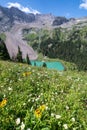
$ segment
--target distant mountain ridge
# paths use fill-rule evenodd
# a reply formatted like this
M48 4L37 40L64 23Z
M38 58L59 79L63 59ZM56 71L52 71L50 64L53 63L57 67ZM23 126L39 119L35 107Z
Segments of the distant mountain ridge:
M72 20L70 19L68 19L64 17L56 17L51 14L37 14L35 15L31 13L27 13L29 14L23 12L17 8L14 7L8 8L0 6L0 32L2 31L6 31L10 29L15 23L30 23L34 22L35 23L39 23L40 25L55 26L62 25L60 24L66 23Z
M4 32L9 30L14 24L21 23L32 23L32 27L34 22L35 25L50 27L48 26L52 27L56 27L60 26L65 28L66 26L66 28L69 27L69 28L73 26L72 25L80 23L82 23L81 26L86 25L87 21L87 17L79 18L78 19L74 18L66 19L68 18L61 16L63 17L59 16L55 16L51 14L36 14L36 15L32 13L27 13L23 12L17 8L14 7L8 8L0 6L0 32L4 31Z

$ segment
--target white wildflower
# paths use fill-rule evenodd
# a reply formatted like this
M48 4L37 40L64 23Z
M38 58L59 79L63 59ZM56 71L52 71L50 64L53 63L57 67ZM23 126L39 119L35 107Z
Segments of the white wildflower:
M54 98L51 98L52 101L54 101Z
M16 120L16 124L19 125L20 123L20 118L17 118Z
M21 130L24 130L25 126L25 125L22 121L21 126Z
M12 80L10 80L10 83L12 83Z
M3 97L5 98L6 97L5 93Z
M11 91L13 89L10 87L8 87L8 90Z
M66 110L69 110L69 106L66 106Z
M71 119L73 123L74 121L75 123L75 118L74 117Z
M31 130L29 127L27 130Z
M56 119L60 119L62 117L59 115L55 115Z
M30 111L33 111L33 107L31 107Z
M48 106L46 106L46 110L48 110Z
M27 105L25 104L27 103L23 103L23 106Z
M40 98L42 96L40 95L37 97Z
M20 78L17 80L22 81L22 79Z
M28 95L31 97L32 95L33 94Z
M76 128L73 128L73 130L76 130Z
M51 116L54 117L56 115L53 113L51 113Z
M56 95L59 93L55 92Z
M32 99L32 103L33 102L36 100Z
M29 102L32 100L28 99L28 103Z
M63 125L64 129L68 129L68 128L67 124L65 124Z
M40 100L39 99L39 97L34 100L36 101Z

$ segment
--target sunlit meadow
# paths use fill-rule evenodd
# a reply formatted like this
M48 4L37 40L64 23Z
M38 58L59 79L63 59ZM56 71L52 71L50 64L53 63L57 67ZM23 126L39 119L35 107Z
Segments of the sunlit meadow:
M0 130L87 130L87 73L85 72L79 72L75 70L62 71L50 70L46 68L38 67L33 67L25 64L15 63L0 61Z

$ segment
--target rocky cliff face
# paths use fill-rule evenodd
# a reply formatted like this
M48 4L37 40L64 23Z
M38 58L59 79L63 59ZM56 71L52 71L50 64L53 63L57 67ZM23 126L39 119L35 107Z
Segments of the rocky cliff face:
M18 9L13 7L9 9L10 8L1 7L0 5L0 33L2 31L6 31L10 29L15 23L29 23L34 21L35 19L35 15L33 14L27 14L23 12Z
M53 26L57 26L63 24L64 23L66 23L70 20L65 18L66 17L55 17L55 20L53 22Z
M7 16L9 15L8 10L7 8L4 8L0 6L0 32L3 31L8 30L12 25L12 23L9 17L10 16ZM8 13L8 15L6 14Z
M35 17L35 21L39 23L40 24L48 26L50 25L51 26L52 25L54 20L55 20L55 16L54 16L51 14L37 14Z

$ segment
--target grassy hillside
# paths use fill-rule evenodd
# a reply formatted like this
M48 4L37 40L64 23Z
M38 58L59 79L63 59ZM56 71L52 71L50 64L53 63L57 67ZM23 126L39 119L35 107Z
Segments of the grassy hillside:
M69 70L65 71L61 71L49 70L45 68L32 67L25 64L15 63L0 61L0 130L66 130L64 129L71 130L87 130L87 73L83 72L73 71Z

